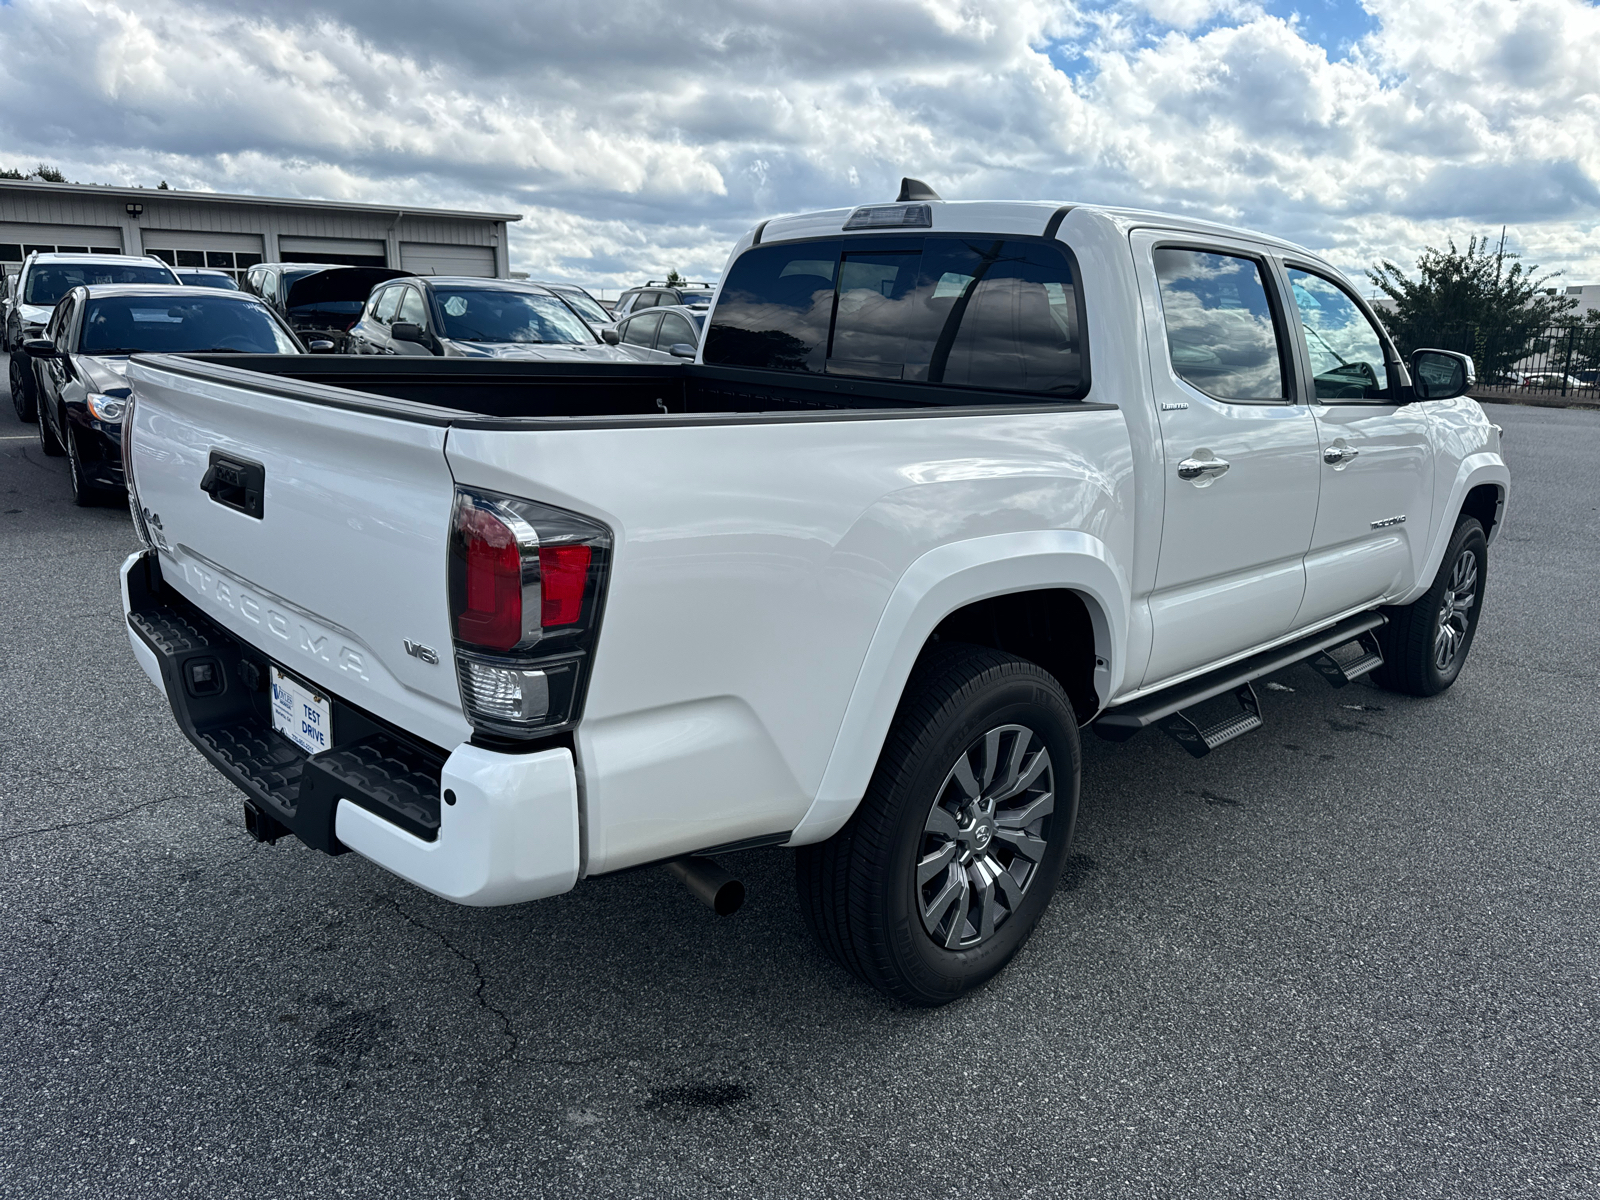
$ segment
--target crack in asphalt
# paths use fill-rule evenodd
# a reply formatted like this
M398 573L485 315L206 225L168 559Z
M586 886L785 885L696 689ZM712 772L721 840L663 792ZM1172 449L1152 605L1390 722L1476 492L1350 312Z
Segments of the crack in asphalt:
M470 966L476 980L474 995L479 1007L495 1015L502 1025L502 1031L508 1042L506 1049L493 1063L503 1062L514 1054L518 1043L518 1039L508 1014L488 1001L486 994L487 979L479 962L454 944L445 933L424 923L409 913L393 898L381 897L382 902L388 904L404 920L418 929L434 936L453 954Z
M118 820L146 808L171 800L183 798L185 794L179 793L146 800L118 812L82 821L64 823L22 831L0 837L0 844L5 844L15 841L48 833L81 828L86 828Z

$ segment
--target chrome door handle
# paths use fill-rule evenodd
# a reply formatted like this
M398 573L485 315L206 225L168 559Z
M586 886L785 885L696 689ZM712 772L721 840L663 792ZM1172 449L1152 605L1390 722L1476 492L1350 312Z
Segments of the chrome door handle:
M1178 476L1183 480L1209 482L1226 473L1232 464L1219 458L1204 459L1188 458L1180 462L1177 469Z
M1329 446L1323 452L1323 461L1330 465L1339 465L1349 461L1359 454L1359 450L1346 446Z

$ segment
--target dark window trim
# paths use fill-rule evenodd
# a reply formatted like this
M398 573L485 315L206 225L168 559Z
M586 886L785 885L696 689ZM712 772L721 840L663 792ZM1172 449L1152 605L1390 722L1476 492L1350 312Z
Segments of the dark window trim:
M759 223L754 230L751 246L752 248L761 244L762 236L764 231L770 220L770 218Z
M1068 243L1035 235L1015 234L943 233L936 231L920 231L897 235L877 233L868 236L834 233L807 238L787 239L769 245L800 246L810 243L840 243L840 249L835 260L833 284L835 310L831 313L824 360L831 354L841 274L840 265L846 253L895 252L913 239L920 243L930 237L995 238L1010 242L1028 242L1050 247L1064 255L1072 275L1080 343L1081 378L1079 386L1070 393L1050 393L1003 389L972 388L956 384L875 380L879 384L895 383L920 390L919 394L949 390L977 394L1010 397L1030 396L1047 397L1056 403L1080 403L1086 401L1092 390L1092 367L1084 281L1078 257ZM749 370L786 378L848 378L817 373L747 368L722 368L720 364L704 364L705 368ZM701 332L702 339L707 339L716 311L714 305ZM722 282L724 287L734 267L752 245L729 265ZM936 404L941 401L921 401Z
M1074 206L1066 205L1057 209L1048 220L1043 233L1045 239L1053 240L1057 239L1057 234L1063 220L1072 210Z
M1156 275L1157 299L1161 302L1160 279L1154 263L1154 253L1161 249L1176 249L1242 259L1252 262L1258 267L1278 343L1278 354L1285 395L1276 399L1235 399L1214 395L1180 375L1171 359L1171 347L1167 337L1164 301L1161 305L1163 339L1168 345L1167 363L1173 375L1182 384L1219 403L1261 407L1303 405L1298 359L1294 353L1288 315L1284 308L1285 298L1279 293L1282 283L1267 257L1235 249L1225 249L1214 243L1162 239L1152 242L1149 247L1152 270Z

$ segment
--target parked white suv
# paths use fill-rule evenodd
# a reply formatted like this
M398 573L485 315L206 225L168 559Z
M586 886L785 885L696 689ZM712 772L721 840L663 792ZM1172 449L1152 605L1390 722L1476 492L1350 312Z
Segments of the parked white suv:
M11 302L7 307L3 346L9 356L9 389L18 418L26 422L36 419L37 385L29 358L22 351L23 341L40 337L57 302L74 287L97 284L144 284L177 285L181 282L169 266L153 258L98 253L34 252L25 259L11 293Z
M1258 232L1102 206L925 200L774 218L740 241L726 267L696 362L623 365L404 359L134 358L126 442L136 521L148 547L123 568L131 646L197 748L244 791L250 830L362 855L441 897L484 906L536 900L621 869L669 862L708 900L732 908L735 888L707 857L765 845L794 846L804 916L832 957L873 985L912 1003L941 1004L995 974L1030 934L1057 884L1078 812L1080 728L1119 740L1155 724L1199 756L1262 723L1252 679L1307 659L1336 685L1370 673L1386 686L1426 696L1457 680L1478 626L1487 562L1509 487L1497 430L1469 398L1470 359L1426 350L1404 363L1356 290L1315 254Z

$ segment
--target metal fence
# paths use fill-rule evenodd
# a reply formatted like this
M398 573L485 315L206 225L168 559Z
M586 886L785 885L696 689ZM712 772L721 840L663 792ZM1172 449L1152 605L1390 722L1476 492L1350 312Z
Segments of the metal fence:
M1503 328L1463 327L1443 332L1432 345L1473 355L1478 373L1478 386L1473 392L1556 400L1569 396L1576 402L1600 402L1600 324L1584 323L1548 327L1533 336L1513 340Z

